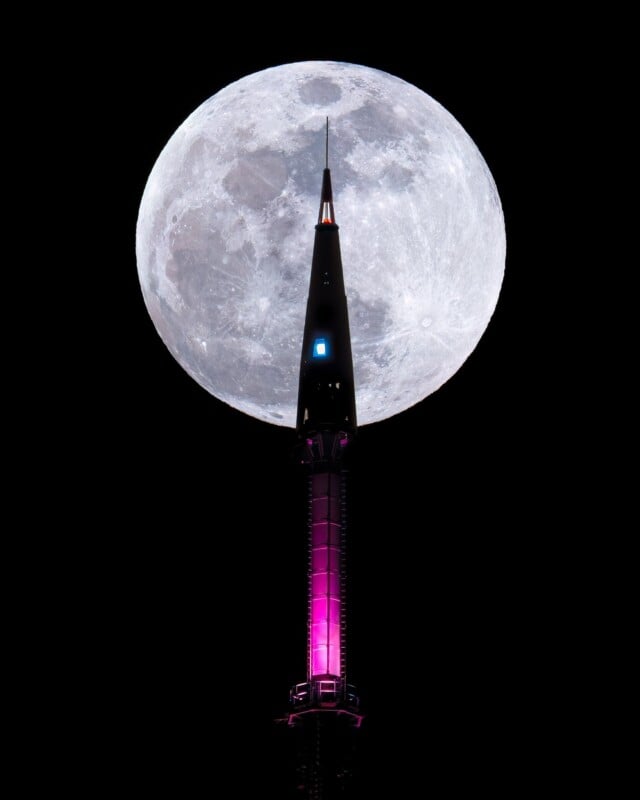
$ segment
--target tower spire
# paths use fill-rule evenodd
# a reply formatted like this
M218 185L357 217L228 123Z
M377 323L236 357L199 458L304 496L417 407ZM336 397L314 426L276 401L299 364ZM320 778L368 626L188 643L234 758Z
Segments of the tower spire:
M335 217L333 205L333 201L331 179L330 171L328 165L328 146L329 124L329 119L327 116L326 121L325 152L325 167L323 171L323 175L319 216L318 220L318 224L328 225L335 224Z
M335 221L330 170L325 166L323 173L319 215L316 227L303 340L298 399L297 431L300 436L323 431L355 433L356 421L355 390L347 303L340 250L339 227ZM328 158L328 117L325 140L325 164Z
M326 120L326 129L325 152L325 169L328 169L328 147L329 125L329 119L327 115Z

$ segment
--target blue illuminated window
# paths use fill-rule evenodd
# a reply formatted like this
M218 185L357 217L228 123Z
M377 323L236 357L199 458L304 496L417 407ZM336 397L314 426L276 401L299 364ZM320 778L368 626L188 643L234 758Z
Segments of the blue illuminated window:
M328 353L328 344L326 338L318 338L314 341L313 348L313 358L322 358L327 357Z

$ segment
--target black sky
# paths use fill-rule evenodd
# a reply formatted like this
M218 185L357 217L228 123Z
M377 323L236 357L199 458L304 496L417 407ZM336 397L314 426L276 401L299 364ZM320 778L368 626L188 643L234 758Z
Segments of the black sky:
M92 546L92 563L107 587L94 624L107 635L101 653L106 672L96 703L109 726L117 723L119 740L111 745L115 774L132 765L135 786L180 786L218 780L231 763L242 763L240 797L265 790L258 766L270 751L273 715L285 711L289 685L305 676L305 502L291 456L295 432L262 424L237 412L207 394L177 364L161 342L146 311L138 283L135 259L135 219L147 176L166 141L190 112L226 84L254 71L290 61L327 57L383 69L420 87L448 109L476 142L496 181L507 224L507 262L503 287L493 319L475 351L456 375L436 393L403 415L360 430L352 479L350 663L352 680L360 687L368 713L367 763L369 784L393 783L402 798L420 775L426 783L506 788L504 765L527 772L535 759L527 723L539 714L549 650L540 651L540 609L554 577L541 500L543 477L531 470L531 454L539 446L537 415L544 404L536 375L543 367L532 336L533 290L540 254L531 238L532 188L541 175L530 149L539 125L530 109L544 95L546 78L516 36L474 36L470 20L468 41L435 26L405 48L384 46L364 34L344 44L298 36L299 44L253 47L239 41L233 55L163 40L127 50L127 77L106 82L114 110L107 124L116 153L113 173L104 177L115 203L107 278L95 303L105 328L105 368L88 382L82 403L101 396L100 415L87 433L90 450L100 449L115 467L94 491L96 511L109 529Z

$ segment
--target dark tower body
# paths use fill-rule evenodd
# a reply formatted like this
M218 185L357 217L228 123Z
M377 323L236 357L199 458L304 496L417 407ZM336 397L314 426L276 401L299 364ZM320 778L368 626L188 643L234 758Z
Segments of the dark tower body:
M347 681L346 638L346 579L345 546L347 515L346 492L346 462L356 430L355 390L347 305L342 268L338 228L334 215L330 171L326 165L323 175L320 209L316 230L301 360L297 421L298 454L307 471L308 489L309 562L307 671L306 680L291 689L291 708L288 720L299 740L298 786L302 796L316 800L349 797L354 732L360 725L359 700L354 689Z

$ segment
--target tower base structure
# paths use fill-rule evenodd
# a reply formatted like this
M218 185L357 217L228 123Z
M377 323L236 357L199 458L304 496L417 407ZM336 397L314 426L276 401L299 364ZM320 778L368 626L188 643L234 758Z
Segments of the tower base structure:
M288 724L295 739L296 759L296 787L298 796L307 800L331 800L355 797L356 785L355 762L356 754L356 732L362 722L363 717L359 711L359 699L354 687L344 683L340 679L326 678L295 685L290 692L291 708L288 719Z

